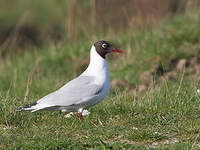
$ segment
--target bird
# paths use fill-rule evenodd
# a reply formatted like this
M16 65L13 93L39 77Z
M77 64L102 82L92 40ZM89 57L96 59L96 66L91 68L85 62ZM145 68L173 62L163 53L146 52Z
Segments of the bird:
M70 81L63 86L57 90L45 96L33 103L28 105L17 108L16 111L28 111L35 112L41 110L56 110L67 113L74 112L78 112L78 117L81 121L83 111L99 103L106 97L109 92L110 88L110 80L107 60L106 59L106 55L113 52L122 53L120 49L115 48L108 42L104 40L96 41L92 46L90 50L90 61L88 66L86 70L76 78Z

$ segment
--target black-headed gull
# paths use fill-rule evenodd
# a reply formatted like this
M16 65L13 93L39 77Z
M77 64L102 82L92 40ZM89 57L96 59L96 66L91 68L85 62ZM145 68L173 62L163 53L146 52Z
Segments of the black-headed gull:
M90 107L95 105L102 101L106 96L109 93L110 85L108 66L106 59L106 54L113 52L123 53L122 51L113 47L111 44L106 41L102 40L97 42L91 47L90 54L90 61L89 65L85 71L81 75L74 79L69 82L59 89L43 97L33 104L18 108L17 111L24 111L29 110L33 112L40 110L59 110L62 112L78 112L79 119L83 118L82 117L82 112Z

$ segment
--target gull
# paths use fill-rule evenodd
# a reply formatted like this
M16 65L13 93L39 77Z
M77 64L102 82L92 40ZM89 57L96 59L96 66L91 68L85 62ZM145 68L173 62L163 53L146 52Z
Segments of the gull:
M82 117L82 113L90 107L95 105L102 101L106 96L109 92L110 86L110 80L109 75L108 64L106 58L106 54L113 52L122 53L122 51L113 47L110 43L104 40L101 40L94 43L91 48L90 53L90 62L87 68L81 75L65 84L64 86L57 90L45 96L38 100L34 103L29 105L19 107L16 111L28 111L35 112L41 110L58 110L62 112L68 112L66 113L74 112L78 112L79 119L83 118Z

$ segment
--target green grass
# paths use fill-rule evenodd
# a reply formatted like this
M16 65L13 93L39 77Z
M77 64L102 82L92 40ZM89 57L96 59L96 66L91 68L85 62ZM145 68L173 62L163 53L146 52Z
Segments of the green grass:
M199 97L197 90L199 87L199 78L193 80L192 76L180 73L174 81L164 80L160 84L160 91L155 90L154 83L147 91L134 95L129 91L141 83L138 76L144 71L149 70L156 64L162 63L166 67L169 60L176 57L181 58L185 58L199 54L200 44L199 14L192 14L194 15L180 16L166 23L160 27L143 31L139 30L133 33L124 33L123 35L104 37L100 36L96 39L107 39L116 42L125 53L122 55L114 55L108 59L109 63L111 80L116 79L130 83L132 86L124 90L119 87L112 88L108 97L101 103L90 109L91 113L80 122L75 114L72 118L66 118L58 112L38 112L34 113L24 112L16 113L15 109L20 106L34 102L38 99L50 92L54 91L71 79L79 75L88 64L84 63L89 61L89 50L92 43L82 40L76 44L71 44L66 41L56 46L53 45L44 47L39 50L25 51L23 56L18 56L8 55L1 70L0 79L0 148L3 149L154 149L197 149L198 147L200 124ZM155 60L158 56L162 58L158 61ZM78 63L75 63L78 58Z

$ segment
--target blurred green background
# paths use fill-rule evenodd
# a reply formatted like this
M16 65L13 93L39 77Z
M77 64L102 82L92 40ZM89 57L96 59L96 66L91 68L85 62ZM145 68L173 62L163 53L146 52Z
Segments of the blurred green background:
M166 1L158 0L125 0L127 1L119 0L103 0L99 1L95 0L88 0L84 1L80 0L63 0L55 1L57 0L44 1L34 0L36 1L15 0L17 1L8 0L0 2L0 35L1 55L5 55L6 52L14 48L14 51L23 51L27 49L26 47L40 47L45 44L53 43L56 44L64 40L68 42L72 41L76 42L82 39L86 40L90 40L100 35L119 36L119 34L129 33L133 34L137 28L144 29L154 26L158 26L164 21L175 16L189 12L199 8L200 2L197 0L164 0Z
M0 149L110 149L199 149L200 141L199 133L200 129L200 105L199 101L200 73L200 0L50 0L46 1L38 0L31 1L23 0L0 0ZM40 112L32 113L28 112L16 113L15 108L32 103L49 93L54 91L62 86L70 80L78 76L87 66L89 62L89 51L93 43L101 39L108 40L116 47L122 49L124 53L120 55L114 54L108 56L111 84L111 90L107 98L99 104L89 109L91 114L79 121L76 115L69 118L58 112Z

